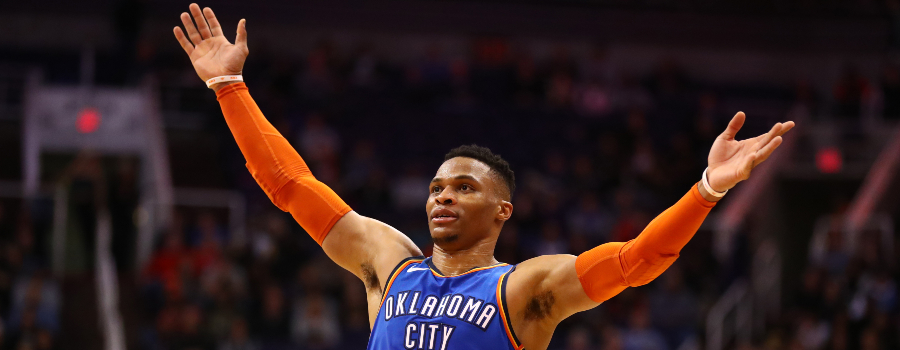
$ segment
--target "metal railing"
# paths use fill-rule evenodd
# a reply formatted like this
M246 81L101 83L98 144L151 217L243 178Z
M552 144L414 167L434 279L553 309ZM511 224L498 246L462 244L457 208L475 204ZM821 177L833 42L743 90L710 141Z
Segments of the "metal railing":
M751 273L751 290L753 298L753 309L752 336L760 336L764 334L766 326L765 321L769 315L779 315L781 311L782 281L782 256L778 245L773 238L762 242L758 247L753 259Z
M707 338L707 350L722 350L733 341L740 343L749 343L756 337L762 335L765 330L765 321L768 316L780 313L782 259L777 244L771 240L766 240L759 246L754 254L750 279L738 279L733 283L711 308L707 316L706 324Z
M125 343L124 327L119 309L119 301L117 269L111 253L112 229L111 219L109 213L106 209L100 209L97 217L95 265L96 282L98 306L99 324L100 328L103 332L105 341L103 349L108 350L122 350L126 349Z
M749 341L751 337L752 313L752 299L747 281L742 279L734 282L711 308L707 318L707 350L722 350L733 338L742 341Z

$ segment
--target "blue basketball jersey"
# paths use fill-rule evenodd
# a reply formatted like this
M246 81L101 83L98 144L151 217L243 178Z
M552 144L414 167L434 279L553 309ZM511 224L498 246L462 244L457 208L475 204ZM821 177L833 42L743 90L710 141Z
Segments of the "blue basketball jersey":
M523 348L512 331L505 300L506 278L516 267L502 263L490 266L477 268L456 276L444 276L432 263L431 258L416 257L406 259L400 263L388 277L379 311L371 333L367 350L431 350L496 349L519 350Z

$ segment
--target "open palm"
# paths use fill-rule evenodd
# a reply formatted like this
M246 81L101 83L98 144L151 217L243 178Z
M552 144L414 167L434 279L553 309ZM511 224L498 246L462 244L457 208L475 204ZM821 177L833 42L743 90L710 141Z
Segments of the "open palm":
M247 45L246 21L242 19L238 24L237 33L234 44L228 41L223 34L222 29L212 10L208 7L201 10L197 3L192 3L189 7L191 14L181 13L181 19L187 33L187 37L180 27L175 27L173 31L177 39L190 58L197 73L204 81L214 77L226 75L240 75L243 65L249 52ZM196 27L191 20L191 15L196 23Z
M708 177L711 188L716 191L724 191L733 187L739 182L747 179L754 168L767 159L782 142L782 135L795 126L794 122L776 123L768 133L752 138L739 141L735 139L735 135L742 127L746 117L743 112L738 112L723 133L716 138L708 157Z

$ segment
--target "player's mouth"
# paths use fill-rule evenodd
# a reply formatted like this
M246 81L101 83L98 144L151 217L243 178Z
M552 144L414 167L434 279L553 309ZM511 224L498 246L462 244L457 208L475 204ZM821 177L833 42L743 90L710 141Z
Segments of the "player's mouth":
M434 209L431 214L431 221L437 224L444 224L453 222L458 219L458 215L454 212L448 209Z

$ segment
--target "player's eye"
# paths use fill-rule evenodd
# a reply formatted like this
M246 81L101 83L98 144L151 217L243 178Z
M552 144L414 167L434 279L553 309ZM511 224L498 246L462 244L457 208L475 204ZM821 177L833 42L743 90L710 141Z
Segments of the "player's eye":
M433 186L431 189L431 193L439 193L440 191L440 187L438 186Z
M470 190L473 188L467 184L462 184L460 187L461 190L466 191Z

